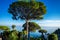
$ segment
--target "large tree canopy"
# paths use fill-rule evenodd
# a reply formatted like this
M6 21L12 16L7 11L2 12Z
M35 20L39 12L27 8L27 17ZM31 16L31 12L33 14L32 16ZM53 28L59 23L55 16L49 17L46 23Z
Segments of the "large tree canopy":
M8 10L9 13L13 15L13 17L11 18L16 19L21 19L19 18L24 19L28 19L26 20L35 19L42 19L44 14L46 13L46 9L45 5L41 2L31 2L33 1L28 2L18 1L17 2L13 2L10 6Z
M29 23L29 29L30 31L34 31L38 29L42 29L41 28L37 23L33 22L29 22L28 25ZM26 30L27 26L26 28L26 24L27 23L23 24L24 30Z
M30 30L28 23L29 25L28 21L34 19L43 19L43 16L46 12L46 8L44 4L45 3L39 2L37 2L33 0L34 1L27 2L21 1L13 2L10 6L8 10L9 13L13 15L12 18L16 20L18 19L22 19L26 20L26 24L27 36L28 40L29 40L29 35L30 37L29 32L29 28ZM32 30L32 29L31 28L31 30Z

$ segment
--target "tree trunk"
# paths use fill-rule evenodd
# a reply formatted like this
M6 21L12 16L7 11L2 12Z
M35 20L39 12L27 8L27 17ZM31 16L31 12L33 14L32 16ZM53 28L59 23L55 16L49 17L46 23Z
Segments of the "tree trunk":
M27 30L27 40L30 40L30 34L29 31L30 33L29 28L28 20L26 20Z
M43 32L42 35L43 37Z
M24 40L24 29L23 31L23 40Z
M44 36L44 33L42 33L42 37L43 39L41 40L46 40Z

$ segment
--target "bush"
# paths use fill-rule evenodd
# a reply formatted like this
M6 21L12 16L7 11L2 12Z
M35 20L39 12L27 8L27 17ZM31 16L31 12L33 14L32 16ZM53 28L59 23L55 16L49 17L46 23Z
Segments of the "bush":
M48 35L48 40L58 40L58 38L56 34L52 34Z

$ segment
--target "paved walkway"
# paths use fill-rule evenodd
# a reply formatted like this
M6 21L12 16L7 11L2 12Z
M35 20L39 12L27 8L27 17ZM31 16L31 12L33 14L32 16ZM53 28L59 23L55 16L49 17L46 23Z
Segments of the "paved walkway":
M2 38L0 38L0 40L2 40Z

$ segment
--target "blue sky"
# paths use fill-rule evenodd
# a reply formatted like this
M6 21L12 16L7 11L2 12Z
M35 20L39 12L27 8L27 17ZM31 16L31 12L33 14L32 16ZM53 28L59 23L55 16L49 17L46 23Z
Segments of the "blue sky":
M44 19L40 21L39 19L39 21L35 20L34 22L35 22L42 26L49 26L54 27L52 26L56 27L55 26L59 27L60 25L60 0L38 0L36 1L40 1L44 2L45 6L46 4L46 9L47 11L45 15L44 14ZM0 3L1 7L0 5L0 25L9 25L16 24L22 26L22 24L26 21L18 20L13 20L12 17L11 19L12 15L8 13L8 8L11 3L17 0L1 0ZM52 23L52 24L51 25L51 23Z

